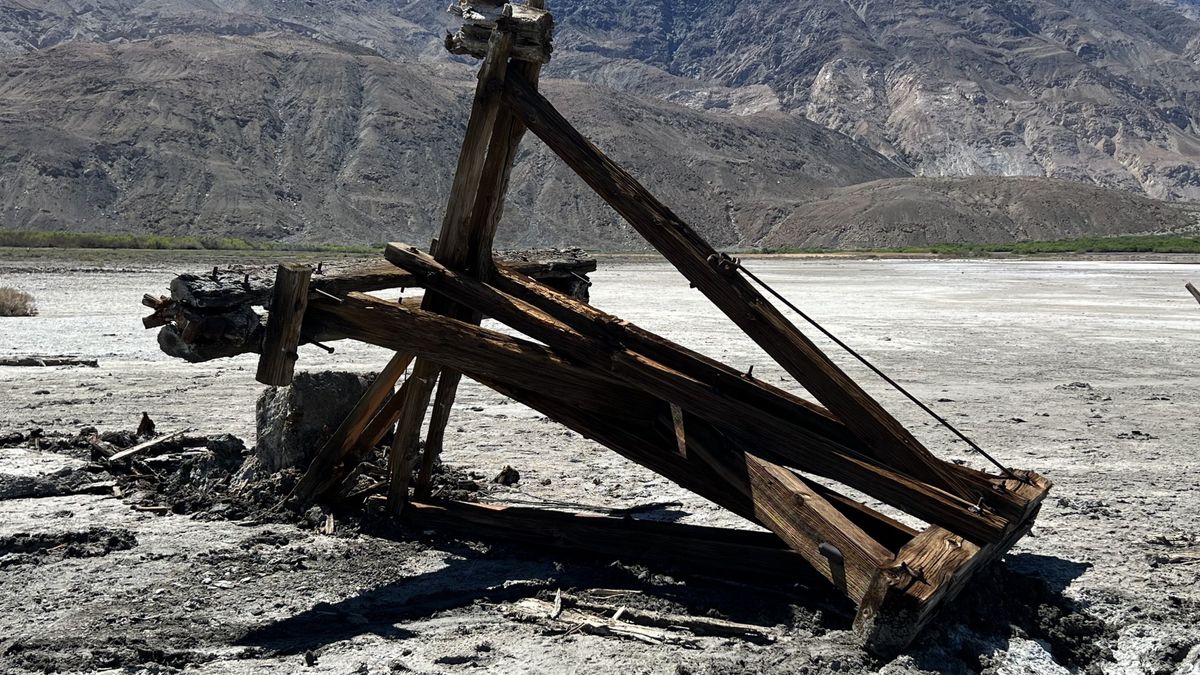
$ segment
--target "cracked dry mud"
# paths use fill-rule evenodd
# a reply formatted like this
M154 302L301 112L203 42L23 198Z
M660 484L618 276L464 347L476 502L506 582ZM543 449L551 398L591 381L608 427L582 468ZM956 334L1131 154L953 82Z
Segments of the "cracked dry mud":
M1200 467L1194 457L1200 401L1200 308L1182 289L1200 265L1099 260L973 261L754 258L746 264L1006 461L1044 473L1056 483L1035 530L998 566L981 576L918 643L890 664L873 660L856 648L846 632L850 607L826 587L759 588L685 574L460 539L442 533L339 526L333 536L292 524L251 524L136 511L105 488L106 473L80 478L86 459L28 446L0 448L0 672L386 673L390 672L691 673L789 672L1196 673L1200 639ZM0 258L0 283L33 291L43 312L34 319L0 319L0 350L14 354L61 353L97 358L100 368L0 368L0 437L36 427L73 434L86 425L105 431L131 429L146 410L164 432L191 426L200 434L232 433L254 443L254 360L247 358L196 366L170 361L141 327L139 299L198 262L155 253L107 262ZM642 516L741 527L739 520L483 387L466 384L449 429L447 463L489 478L509 464L522 476L515 486L485 485L485 499L562 500L609 507L673 501L682 505ZM650 259L602 260L592 293L596 305L783 386L795 387L670 268ZM765 626L778 638L770 645L691 635L685 644L652 645L512 620L504 607L527 597L550 599L559 588L609 604L656 611L718 617ZM978 466L978 458L836 353L838 359L941 456ZM385 352L341 343L335 356L305 348L302 369L378 370Z

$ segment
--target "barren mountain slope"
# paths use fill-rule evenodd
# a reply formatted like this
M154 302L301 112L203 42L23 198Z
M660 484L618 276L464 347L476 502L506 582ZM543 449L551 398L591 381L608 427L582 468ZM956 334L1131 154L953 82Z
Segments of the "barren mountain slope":
M1132 191L1185 200L1200 197L1196 124L1200 95L1200 48L1193 0L1103 0L1087 3L902 0L886 3L803 0L793 3L656 0L636 3L553 1L561 30L550 74L600 83L548 82L549 97L603 147L718 245L830 243L896 245L1188 228L1191 214L1132 197ZM272 239L370 242L390 238L426 239L438 224L464 120L472 69L443 55L439 37L447 22L441 2L388 0L0 0L0 227L210 234ZM502 238L505 245L572 243L607 249L640 248L642 241L534 140L522 152ZM905 176L904 164L925 175L1043 174L1126 189L1128 196L1077 185L992 179L960 182L892 182L839 191L822 190ZM806 120L806 116L863 141L861 146Z
M559 3L560 43L569 46L556 65L559 71L703 106L758 109L770 105L763 92L767 87L783 108L860 139L924 176L1044 175L1140 191L1157 198L1200 199L1200 29L1191 0L1093 0L1085 3L1068 0L895 0L802 0L784 3L759 0L654 0L633 4L611 2ZM681 76L743 90L737 94L690 85Z
M786 214L754 241L765 247L855 248L917 246L948 242L985 243L1068 238L1136 233L1196 235L1200 230L1200 207L1193 204L1168 203L1109 189L1086 186L1067 181L1038 178L917 178L884 180L830 190L782 210Z
M101 230L252 237L256 239L377 242L394 237L426 242L439 223L465 122L472 72L461 66L445 81L421 65L406 65L288 34L249 37L175 36L115 45L76 41L8 60L0 84L0 156L5 159L0 192L0 226L10 228ZM599 145L630 168L715 244L735 244L763 225L740 213L763 212L815 190L905 175L898 167L866 148L803 119L780 113L736 118L608 92L587 84L549 81L547 95ZM519 158L502 244L575 244L600 248L638 247L627 226L536 140L530 140Z
M440 42L443 26L451 24L444 14L445 2L429 0L323 0L316 2L305 0L0 0L0 54L48 48L72 40L117 41L185 33L201 33L221 35L249 35L275 29L335 43L356 44L391 58L429 55L444 63Z
M552 75L589 80L636 93L649 93L695 106L738 112L782 108L859 139L923 176L1043 175L1138 191L1165 199L1200 199L1200 28L1195 0L898 0L889 3L866 0L651 0L644 2L554 0L560 35ZM0 0L0 44L11 50L32 49L76 38L108 40L187 31L241 35L273 29L370 48L389 58L415 58L431 64L445 63L437 42L448 22L438 0L201 0Z

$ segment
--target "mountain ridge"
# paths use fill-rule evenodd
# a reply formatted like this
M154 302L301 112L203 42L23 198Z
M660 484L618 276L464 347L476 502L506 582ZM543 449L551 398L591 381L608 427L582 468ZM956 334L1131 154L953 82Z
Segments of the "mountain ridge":
M660 0L631 6L601 1L586 4L554 3L559 29L555 59L547 70L546 93L587 134L718 246L864 241L874 236L891 245L920 244L933 232L979 242L976 233L1017 238L1022 232L1112 234L1188 230L1195 221L1191 206L1164 208L1133 193L1194 199L1200 143L1194 139L1200 83L1159 84L1176 99L1159 111L1117 106L1132 121L1094 113L1061 87L1039 92L1059 122L1047 126L1038 100L1022 92L1030 126L1018 134L978 112L1019 121L1013 106L995 106L997 78L943 83L928 62L899 70L889 61L900 48L919 53L936 33L917 34L904 8L925 17L937 1L904 0L888 5L803 0L790 6L800 17L780 17L762 0L721 3ZM397 238L425 240L439 224L473 79L473 64L443 53L439 36L450 23L439 3L336 0L321 4L284 0L91 0L82 6L68 0L0 0L0 178L0 227L203 234L289 241L371 242ZM612 250L639 247L641 239L531 136L521 150L501 237L503 246L579 244ZM1110 101L1117 81L1131 97L1140 86L1133 71L1123 80L1076 63L1092 44L1111 49L1117 37L1095 38L1082 26L1074 61L1051 49L1040 58L1011 57L1008 75L1048 60L1053 78L1091 74L1080 94ZM980 157L994 157L996 173L1031 153L1031 138L1051 150L1029 166L1076 182L997 177L947 180L979 169ZM1152 45L1129 53L1156 53L1169 38L1179 54L1200 54L1192 20L1183 18L1173 32L1161 26ZM974 23L1014 27L1057 4L1046 0L1007 3L1029 11ZM979 31L945 29L938 35L961 52L982 48ZM1181 18L1194 7L1178 0L1127 0ZM973 1L943 6L946 25L965 22L960 6L992 8L996 3ZM1154 66L1153 72L1191 76L1193 65L1175 60ZM1119 3L1104 0L1092 8L1103 26ZM1020 94L1037 76L999 83ZM973 145L951 138L965 129L979 132ZM925 232L913 231L914 212L930 219ZM1034 38L1017 31L1004 39L1021 46ZM1141 161L1138 176L1114 156ZM1023 29L1044 43L1045 25ZM997 61L1005 52L994 47L981 65ZM861 24L855 33L829 17Z

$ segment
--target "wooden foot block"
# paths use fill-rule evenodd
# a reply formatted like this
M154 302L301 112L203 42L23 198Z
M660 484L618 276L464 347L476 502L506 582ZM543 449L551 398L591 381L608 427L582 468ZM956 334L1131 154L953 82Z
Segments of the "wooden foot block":
M1030 483L1022 484L1022 493L1033 504L1023 519L1014 523L1002 540L993 544L980 546L942 528L931 527L920 533L901 549L894 560L881 568L871 587L860 603L853 630L866 649L884 658L892 658L908 646L939 610L954 598L977 572L1002 556L1032 528L1041 503L1052 485L1048 480L1030 472Z

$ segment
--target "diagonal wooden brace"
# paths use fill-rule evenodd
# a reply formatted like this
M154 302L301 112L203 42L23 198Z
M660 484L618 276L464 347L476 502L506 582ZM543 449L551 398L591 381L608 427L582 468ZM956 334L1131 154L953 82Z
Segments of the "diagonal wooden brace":
M740 275L729 271L713 248L631 176L582 136L543 96L516 76L507 81L503 99L534 133L677 268L696 287L800 383L861 438L877 460L971 502L986 496L951 473L906 429L837 366Z
M343 303L319 303L321 313L336 317L350 337L403 351L411 350L478 379L474 373L500 367L499 357L521 355L523 363L536 354L536 360L524 367L556 369L563 381L562 395L579 399L600 398L583 386L571 386L592 372L626 386L643 390L662 401L670 401L728 431L747 447L756 447L768 460L790 466L799 466L861 490L931 522L942 523L981 541L994 541L1002 537L1008 525L1004 519L976 510L973 505L873 462L824 439L801 426L782 421L719 394L677 372L633 354L620 354L608 360L612 367L582 370L580 366L570 366L550 349L460 322L351 294ZM457 360L471 364L461 368Z
M611 346L589 339L537 309L486 284L448 270L427 255L403 244L388 246L386 258L417 276L427 287L490 316L578 360L614 374L625 383L677 405L744 440L781 463L843 482L929 521L950 527L982 542L999 541L1009 524L1005 519L977 510L975 506L926 484L876 464L859 453L815 431L801 419L776 417L756 407L712 390L703 383L621 346Z

